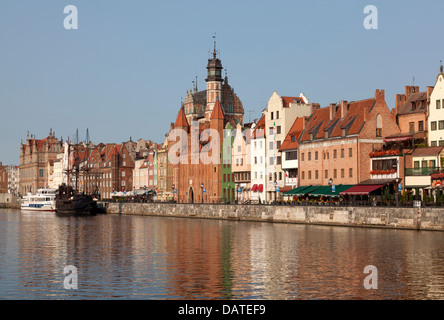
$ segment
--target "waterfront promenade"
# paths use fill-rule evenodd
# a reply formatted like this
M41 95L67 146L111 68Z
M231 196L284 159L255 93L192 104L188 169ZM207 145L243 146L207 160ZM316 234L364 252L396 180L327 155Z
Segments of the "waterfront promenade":
M133 203L111 202L99 202L98 206L108 214L152 216L159 216L232 220L304 224L378 228L385 228L419 230L444 231L444 209L427 207L426 208L368 207L338 206L295 206L273 205L241 205L219 204L188 204L166 203Z

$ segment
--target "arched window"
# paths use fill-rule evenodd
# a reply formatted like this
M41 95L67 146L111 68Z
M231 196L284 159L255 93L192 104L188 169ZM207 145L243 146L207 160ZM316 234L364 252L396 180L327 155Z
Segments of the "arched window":
M382 117L379 113L376 118L376 137L382 137Z

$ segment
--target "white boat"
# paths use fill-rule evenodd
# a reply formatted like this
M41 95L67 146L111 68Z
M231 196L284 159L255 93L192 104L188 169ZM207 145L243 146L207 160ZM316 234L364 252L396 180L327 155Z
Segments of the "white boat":
M22 200L21 207L22 210L35 211L55 211L55 201L57 189L38 189L37 193L35 194L28 193L26 197L25 195Z

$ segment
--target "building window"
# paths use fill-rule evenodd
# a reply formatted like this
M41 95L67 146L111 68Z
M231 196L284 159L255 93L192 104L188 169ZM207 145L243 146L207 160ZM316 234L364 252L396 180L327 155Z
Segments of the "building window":
M325 179L328 179L328 170L325 170Z
M353 169L351 168L349 168L349 177L352 178L353 176Z
M344 178L345 176L345 169L341 169L341 178Z
M279 172L279 181L283 180L282 179L282 172Z
M440 140L439 142L439 146L444 146L444 140Z
M277 134L281 134L281 126L277 126Z
M305 171L302 171L302 180L306 179L305 178Z
M308 171L308 179L311 179L311 171Z
M336 179L337 177L337 169L334 169L333 174L333 178Z
M438 122L434 121L432 122L431 123L431 130L433 131L437 130L437 123Z
M349 157L353 157L353 149L351 148L349 148Z
M276 111L276 119L279 119L279 111Z
M376 118L376 137L382 137L382 117L379 113Z
M281 145L281 141L277 141L277 149L279 149Z
M442 120L438 122L438 129L440 130L444 129L444 120L443 122Z
M414 129L414 122L409 122L409 131L410 133L415 132Z
M269 135L274 135L274 131L273 127L269 127Z
M44 175L44 170L43 169L39 169L39 177L43 177Z
M419 121L418 124L418 131L420 132L424 131L424 123L423 121Z
M273 112L270 113L271 119L272 121L274 119Z
M305 160L305 155L306 154L302 153L302 157L301 161L305 161L304 158Z
M286 152L286 160L297 160L297 151L292 151L290 152Z
M315 154L315 160L318 160L318 151L316 151Z
M308 161L311 161L311 152L308 152Z
M277 159L277 165L281 165L281 156L278 156Z
M335 148L334 153L334 159L338 158L337 157L337 151Z
M437 145L437 141L431 141L431 145L432 147L436 147Z
M316 179L320 178L318 176L318 170L315 170L315 179Z
M291 136L291 142L295 142L295 136L293 136L295 135Z
M441 100L436 100L436 109L440 109L441 107Z
M271 157L269 159L269 165L274 165L274 159L275 158Z
M343 149L341 149L341 158L344 158L345 156L345 150Z

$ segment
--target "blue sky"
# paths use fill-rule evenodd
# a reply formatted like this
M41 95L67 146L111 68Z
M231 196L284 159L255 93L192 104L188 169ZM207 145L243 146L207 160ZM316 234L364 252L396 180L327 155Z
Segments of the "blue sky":
M404 86L414 83L422 88L434 84L440 63L444 59L443 22L444 2L435 0L416 1L404 0L367 1L355 0L331 1L255 1L245 0L207 1L85 0L1 0L0 5L0 107L2 118L0 129L0 160L5 164L19 164L19 142L26 139L27 130L38 138L46 138L51 127L58 137L73 137L77 128L83 138L88 127L93 142L119 142L142 138L162 142L171 122L175 120L181 101L197 75L199 89L204 89L207 60L215 31L223 65L227 70L230 82L243 103L246 122L258 118L274 90L285 96L304 94L311 100L325 106L332 102L358 100L373 97L375 89L385 89L387 104L393 108L395 93L404 93ZM68 4L78 7L79 30L66 30L63 25L65 17L63 10ZM378 7L378 30L366 30L363 25L365 5Z

